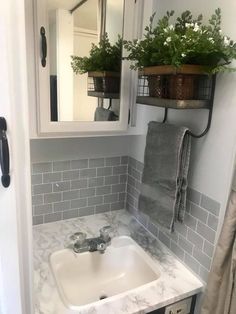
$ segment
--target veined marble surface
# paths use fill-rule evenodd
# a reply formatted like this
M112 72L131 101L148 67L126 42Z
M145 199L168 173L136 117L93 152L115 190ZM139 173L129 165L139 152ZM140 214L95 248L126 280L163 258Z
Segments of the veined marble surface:
M62 221L35 226L33 227L34 241L34 278L35 310L35 314L123 314L146 313L200 292L204 285L181 263L172 255L170 251L147 231L127 212L123 211L118 211ZM49 255L53 252L63 249L69 244L69 236L78 231L86 232L89 237L99 235L99 229L106 225L112 225L114 232L114 236L125 235L131 236L152 258L158 265L161 275L159 279L147 287L140 288L133 290L126 295L109 300L109 298L98 302L94 305L86 306L78 311L73 311L65 307L60 298L49 264Z

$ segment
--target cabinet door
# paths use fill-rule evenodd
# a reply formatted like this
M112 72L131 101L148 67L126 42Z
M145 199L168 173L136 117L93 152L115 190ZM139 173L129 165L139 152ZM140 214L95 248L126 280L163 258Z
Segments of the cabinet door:
M35 0L35 36L37 95L37 125L38 135L54 137L59 136L93 136L117 134L127 130L130 109L135 101L136 73L130 70L130 65L128 61L122 60L120 74L116 71L102 71L104 76L98 78L88 73L75 75L72 69L70 56L75 55L80 57L88 56L92 43L97 44L106 31L110 44L114 45L119 35L126 39L138 38L142 23L141 14L143 6L143 0L115 0L99 1L89 0L79 2L75 0L65 1L41 0ZM106 3L105 9L101 12L101 3ZM100 84L104 87L99 89ZM101 32L103 26L105 31ZM123 58L126 52L123 51ZM56 5L60 2L60 7Z

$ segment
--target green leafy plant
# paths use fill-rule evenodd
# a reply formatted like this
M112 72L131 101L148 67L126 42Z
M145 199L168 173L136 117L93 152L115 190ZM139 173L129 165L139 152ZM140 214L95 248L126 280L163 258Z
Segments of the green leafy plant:
M184 64L204 65L209 72L214 73L227 70L231 71L236 69L228 67L232 60L236 58L236 43L227 36L223 36L221 28L221 10L217 8L206 26L202 23L203 17L201 14L196 18L193 17L190 11L183 12L176 20L175 24L171 24L171 20L174 15L174 11L168 11L164 17L158 20L157 25L153 27L155 12L150 18L150 23L145 29L144 39L140 40L125 41L124 46L129 53L127 59L133 62L131 68L136 69L141 69L144 67L160 65L170 65L178 67Z
M76 74L80 73L81 74L91 71L109 71L120 72L121 67L122 51L122 40L119 35L117 42L112 46L110 42L106 32L104 36L100 41L98 45L92 44L92 48L91 48L89 57L85 57L71 56L72 60L71 65L73 70Z

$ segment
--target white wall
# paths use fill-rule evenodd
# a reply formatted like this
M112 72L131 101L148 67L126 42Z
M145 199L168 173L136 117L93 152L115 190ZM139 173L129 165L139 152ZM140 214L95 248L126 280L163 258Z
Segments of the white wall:
M49 12L50 17L49 20L49 43L49 49L50 71L50 75L57 75L57 44L56 39L57 41L56 26L56 10Z
M118 35L122 35L123 27L123 16L124 4L124 0L107 0L106 13L106 31L110 40L110 42L114 44L117 41Z
M73 121L73 105L69 105L73 103L73 71L71 65L71 55L73 55L73 42L74 44L73 35L73 26L74 28L73 15L67 10L61 9L57 9L57 16L56 20L57 28L56 32L57 38L57 78L58 112L58 121Z
M94 121L94 114L98 103L98 99L96 97L92 97L87 95L88 85L88 74L86 73L84 74L74 74L74 85L73 89L74 93L74 119L72 120L79 121ZM83 57L88 56L92 46L92 42L96 44L98 40L98 36L96 31L75 28L74 31L74 53L76 56Z
M223 218L231 182L233 168L235 147L236 143L236 125L235 121L236 113L236 73L218 75L216 89L212 125L208 134L203 138L192 141L192 148L189 181L190 186L199 191L218 201L222 204L221 221ZM200 0L196 1L192 0L171 0L167 1L153 0L153 11L157 11L158 16L163 16L167 10L173 9L178 14L187 9L191 10L193 14L198 14L202 13L208 18L218 6L222 9L222 31L236 41L235 15L236 9L236 0L209 0L206 6L206 0ZM174 123L186 125L190 127L196 132L205 129L207 114L204 110L184 111L178 111L170 110L169 121ZM163 118L163 109L156 108L140 105L138 105L137 112L138 121L137 128L146 134L147 125L148 121L153 120L161 121ZM145 135L135 138L130 148L130 154L142 162L143 158L145 143Z

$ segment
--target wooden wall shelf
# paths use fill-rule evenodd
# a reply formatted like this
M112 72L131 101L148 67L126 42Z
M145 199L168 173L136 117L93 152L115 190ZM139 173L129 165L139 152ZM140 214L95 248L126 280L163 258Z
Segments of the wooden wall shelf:
M138 96L137 99L137 103L142 104L159 107L175 109L210 109L211 105L211 101L207 100L186 100L166 99L153 97L145 96Z
M88 91L87 94L88 96L100 98L113 99L118 99L120 98L120 94L118 93L112 93L100 92L92 91Z

